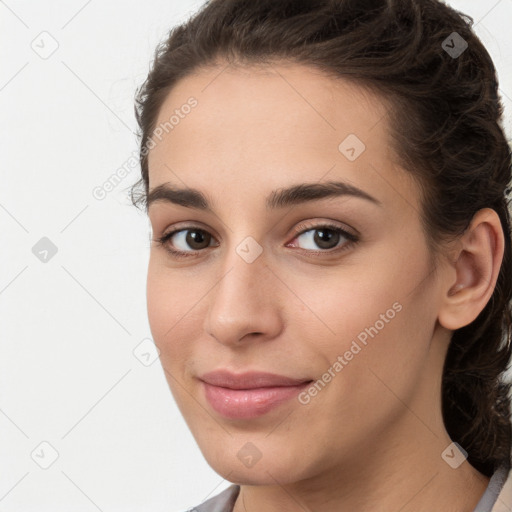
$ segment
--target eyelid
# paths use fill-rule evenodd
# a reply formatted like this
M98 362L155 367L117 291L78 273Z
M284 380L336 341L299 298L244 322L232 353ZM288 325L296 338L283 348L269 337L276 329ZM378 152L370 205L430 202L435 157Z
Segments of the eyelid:
M339 233L348 240L340 246L330 249L322 249L316 250L299 248L298 250L309 255L316 256L327 255L343 251L343 250L360 241L360 235L358 231L345 225L341 226L333 221L327 220L323 221L319 220L317 221L308 221L300 223L294 227L293 240L298 237L309 231L319 230L322 228L330 229ZM164 247L172 256L179 258L181 257L198 256L212 246L202 249L185 251L177 249L171 249L166 246L167 241L176 234L183 231L196 230L205 232L214 239L217 238L209 230L198 225L190 224L185 224L182 226L179 224L173 226L171 230L153 240ZM285 246L289 246L289 241Z
M164 233L160 236L152 240L160 245L166 246L168 240L173 236L178 233L185 231L192 231L194 230L201 231L210 235L212 239L216 239L216 235L214 235L207 229L198 225L190 224L185 224L183 226L177 225L173 225L172 229ZM204 251L206 249L185 251L177 250L172 250L166 247L165 247L167 251L177 255L179 253L184 254L198 254Z
M361 235L357 230L344 224L336 223L339 221L333 221L325 219L327 220L309 221L305 221L298 224L293 228L293 232L289 236L297 237L306 231L314 229L318 229L328 227L343 231L355 238L359 238ZM173 226L171 230L162 234L160 238L164 238L181 231L196 229L201 230L207 233L211 234L209 230L210 228L203 227L198 224L189 224L184 221L183 226L179 223ZM218 235L212 235L216 237Z
M359 239L360 233L356 230L344 224L337 222L329 220L320 221L306 221L298 224L293 230L297 232L292 236L296 237L308 231L323 228L329 228L334 230L338 230L344 233L349 237L355 239Z

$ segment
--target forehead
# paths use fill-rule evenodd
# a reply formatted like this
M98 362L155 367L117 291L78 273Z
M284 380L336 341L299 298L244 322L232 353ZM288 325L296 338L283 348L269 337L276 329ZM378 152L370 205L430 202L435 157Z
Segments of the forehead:
M275 63L264 66L235 67L225 64L201 70L179 81L162 104L156 124L159 135L152 138L155 143L148 156L150 190L166 181L181 186L214 189L214 193L235 192L242 202L274 189L293 183L343 179L360 187L372 190L383 200L399 193L409 195L415 192L412 181L396 165L390 142L385 105L382 99L365 88L346 80L329 77L318 70L303 65Z

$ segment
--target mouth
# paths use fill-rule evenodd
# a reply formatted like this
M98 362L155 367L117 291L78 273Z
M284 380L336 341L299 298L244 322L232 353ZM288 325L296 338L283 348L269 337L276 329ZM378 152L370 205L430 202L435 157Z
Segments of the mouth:
M275 374L260 372L248 372L241 374L234 374L225 370L218 370L202 375L199 379L202 383L206 399L214 411L227 418L234 419L249 419L258 417L265 414L294 397L313 382L311 379L292 378Z

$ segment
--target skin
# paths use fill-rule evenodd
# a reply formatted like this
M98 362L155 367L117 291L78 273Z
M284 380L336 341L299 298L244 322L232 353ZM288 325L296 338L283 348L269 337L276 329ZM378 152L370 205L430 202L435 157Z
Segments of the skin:
M379 97L354 84L330 78L311 68L282 62L262 67L235 68L220 64L182 79L169 94L160 110L157 124L165 121L193 95L199 105L155 145L149 153L149 190L163 184L198 188L213 202L214 214L162 201L153 202L148 211L155 240L170 229L200 228L211 235L211 246L198 250L176 234L167 245L196 255L177 260L161 245L152 241L147 282L147 301L150 326L172 394L208 464L223 477L242 486L234 511L315 511L418 512L434 510L472 512L490 480L465 461L455 470L440 456L451 442L441 416L441 374L451 331L473 322L492 295L502 259L504 242L499 219L494 210L481 209L463 237L448 246L434 266L420 221L421 204L418 187L408 172L398 166L391 148L385 105ZM306 406L294 399L253 420L229 420L216 413L205 399L198 375L221 367L236 372L260 370L298 378L318 379L349 349L353 340L397 302L403 307ZM265 209L265 198L274 190L296 184L346 180L379 200L382 206L351 196L317 200L274 211ZM360 241L336 253L315 243L312 229L327 221L359 233ZM352 163L337 148L348 134L356 134L367 149ZM249 235L261 246L262 254L249 264L237 254L236 247ZM247 468L236 455L250 441L262 455L261 460ZM305 220L313 227L296 229ZM348 243L340 236L337 248ZM315 258L313 250L325 252Z

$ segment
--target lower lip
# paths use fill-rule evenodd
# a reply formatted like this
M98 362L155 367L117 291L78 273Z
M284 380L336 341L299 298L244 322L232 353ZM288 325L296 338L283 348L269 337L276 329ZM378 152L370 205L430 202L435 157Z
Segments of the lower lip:
M298 395L304 389L311 384L308 382L295 386L273 387L237 390L211 385L203 381L206 398L214 410L225 417L233 419L249 419L261 416L283 403Z

